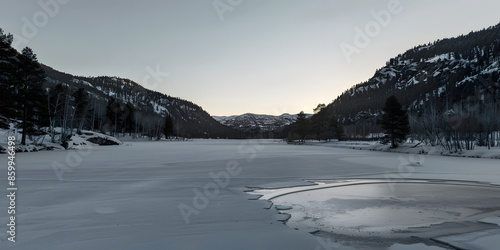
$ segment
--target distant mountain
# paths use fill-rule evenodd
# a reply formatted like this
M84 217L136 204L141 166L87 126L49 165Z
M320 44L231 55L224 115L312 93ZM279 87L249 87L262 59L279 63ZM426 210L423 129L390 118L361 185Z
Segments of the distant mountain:
M367 81L356 85L343 93L325 108L323 114L336 117L341 123L354 126L347 127L346 133L356 134L378 132L377 123L386 99L391 95L395 95L404 106L418 114L431 109L441 114L445 112L466 112L470 115L482 113L484 106L475 110L465 108L489 101L494 102L493 106L500 104L500 92L499 88L500 74L500 24L490 28L453 38L439 40L428 44L415 47L389 60L385 66L375 72L374 76Z
M297 115L293 115L286 113L278 116L247 113L242 115L224 116L213 116L214 119L218 121L222 124L227 126L244 132L251 133L267 132L276 130L278 128L286 126L291 124L295 122L297 118Z
M147 89L132 80L122 78L105 76L97 77L88 77L76 76L58 71L50 67L42 65L47 75L47 87L51 87L62 84L73 89L84 88L91 96L93 102L98 104L92 112L99 112L98 116L103 117L106 110L106 104L112 99L118 100L122 108L131 107L137 120L147 121L151 117L162 117L170 115L175 122L176 129L179 134L186 137L210 138L223 137L239 138L243 136L241 132L222 125L211 117L203 108L189 101ZM153 121L149 122L151 127L156 126ZM126 115L133 115L125 112ZM141 126L148 126L146 123Z

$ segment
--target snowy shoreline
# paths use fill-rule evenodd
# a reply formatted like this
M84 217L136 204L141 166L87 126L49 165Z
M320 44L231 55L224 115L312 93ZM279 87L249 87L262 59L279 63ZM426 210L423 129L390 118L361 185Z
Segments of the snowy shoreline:
M486 147L482 147L476 146L475 150L464 150L457 153L453 153L447 152L440 146L421 145L417 143L405 143L394 149L390 149L390 145L384 145L377 141L339 141L329 142L307 141L303 145L329 147L350 149L357 150L364 150L384 152L395 153L399 153L419 155L435 155L456 157L475 158L496 159L500 159L500 147L494 147L488 150Z

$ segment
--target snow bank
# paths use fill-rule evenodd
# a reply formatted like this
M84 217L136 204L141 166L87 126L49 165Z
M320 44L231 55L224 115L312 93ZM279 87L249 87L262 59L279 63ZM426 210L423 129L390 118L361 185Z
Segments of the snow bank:
M123 142L111 136L96 132L84 130L81 131L81 134L74 133L65 146L58 143L52 143L49 135L47 134L31 139L27 137L27 145L20 145L22 134L14 130L10 130L0 129L0 153L4 153L7 147L8 137L11 136L16 136L16 152L36 152L44 150L55 150L74 149L84 149L89 146L106 145L123 145ZM61 129L56 127L55 132L60 134Z

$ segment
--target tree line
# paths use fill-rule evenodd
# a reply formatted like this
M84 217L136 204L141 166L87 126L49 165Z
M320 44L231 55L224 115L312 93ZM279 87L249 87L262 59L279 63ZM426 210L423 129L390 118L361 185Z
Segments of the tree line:
M306 139L320 140L328 141L334 139L341 141L353 139L345 136L344 126L335 115L330 115L328 108L325 104L319 104L314 110L315 114L308 119L303 111L298 114L296 122L285 129L288 142L297 141L302 144ZM384 136L376 138L385 144L390 143L391 147L395 147L406 139L410 131L408 113L402 106L394 95L387 99L383 108L383 114L379 122L380 128L383 132Z
M320 104L314 109L315 113L313 116L309 117L302 111L297 115L297 119L295 123L284 127L276 131L275 136L278 137L285 138L288 142L297 141L302 144L306 139L323 140L327 141L334 139L342 140L344 136L343 126L338 121L337 117L328 112L324 104Z
M477 146L482 146L487 148L500 147L500 97L493 87L499 88L497 83L482 79L483 84L490 86L490 93L478 92L476 96L470 96L455 104L449 109L445 109L435 102L430 102L410 107L404 107L394 95L386 99L385 104L376 116L363 111L358 120L344 125L336 116L328 116L328 107L321 104L316 108L321 110L307 120L303 111L297 115L297 121L287 129L289 141L297 140L302 143L305 139L326 140L334 139L343 140L378 140L384 144L390 144L393 149L405 141L421 143L432 146L439 146L451 153L455 153L465 150L472 150ZM365 129L367 119L371 124L368 130Z

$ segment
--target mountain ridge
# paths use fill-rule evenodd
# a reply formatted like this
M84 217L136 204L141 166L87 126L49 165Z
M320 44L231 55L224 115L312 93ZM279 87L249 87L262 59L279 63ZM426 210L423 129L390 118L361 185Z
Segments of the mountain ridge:
M241 115L223 116L213 116L215 120L226 126L248 133L253 133L270 132L282 127L289 125L295 122L297 118L297 115L286 113L279 115L256 114L252 113L246 113Z

